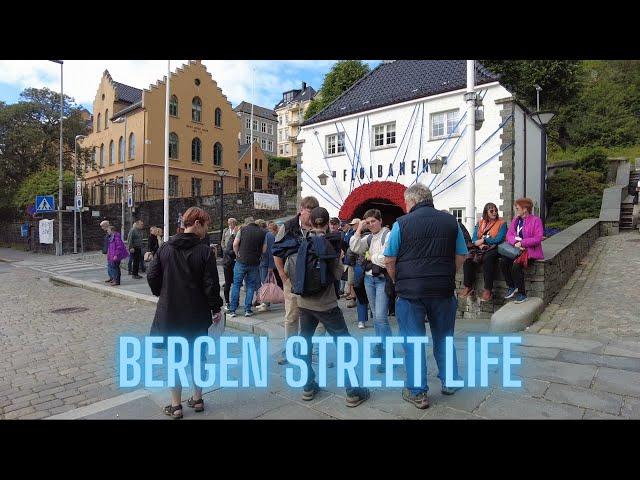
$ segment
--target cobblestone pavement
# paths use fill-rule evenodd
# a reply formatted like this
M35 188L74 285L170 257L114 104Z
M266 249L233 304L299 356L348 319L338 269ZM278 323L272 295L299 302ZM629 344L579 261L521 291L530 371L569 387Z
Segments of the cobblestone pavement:
M556 296L539 319L528 331L545 334L550 333L565 335L598 337L625 340L640 340L640 302L638 301L640 264L640 235L637 229L614 236L600 237L580 264L567 284Z

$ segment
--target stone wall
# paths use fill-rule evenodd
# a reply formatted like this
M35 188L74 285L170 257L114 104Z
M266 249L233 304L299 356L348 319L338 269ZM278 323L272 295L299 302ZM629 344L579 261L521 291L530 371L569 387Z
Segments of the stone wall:
M526 292L528 296L541 298L545 305L549 304L567 282L580 262L587 254L591 246L600 235L600 221L596 219L585 219L542 242L545 259L541 261L535 261L527 270L525 274L525 282ZM470 319L489 319L493 313L505 304L504 295L506 291L506 284L498 266L493 289L494 298L488 302L478 302L476 296L459 300L458 309L458 316ZM478 298L482 294L483 287L482 269L478 269L474 286ZM462 280L462 272L456 276L456 284L459 289L463 289Z
M121 221L121 204L110 204L90 207L90 211L82 213L84 251L93 251L101 249L103 233L99 226L100 222L107 219L120 231ZM255 210L251 191L224 195L224 221L231 216L242 222L246 216L268 220L284 217L287 211L287 203L283 195L279 196L279 210ZM220 195L212 196L170 199L169 212L170 235L174 234L177 227L178 214L193 206L201 207L210 214L213 221L212 230L216 231L210 235L210 242L215 243L219 242L220 206ZM39 244L38 219L28 221L32 225L31 240L20 237L20 226L25 222L0 222L0 245L9 246L26 250L30 249L37 252L55 254L55 244ZM145 237L147 237L149 226L163 226L163 199L137 203L131 214L126 208L125 217L125 226L127 231L131 228L131 220L142 219L145 223ZM63 253L73 253L73 212L63 212ZM54 242L58 240L58 228L57 213L43 214L38 218L54 219ZM80 251L80 232L78 227L78 251Z

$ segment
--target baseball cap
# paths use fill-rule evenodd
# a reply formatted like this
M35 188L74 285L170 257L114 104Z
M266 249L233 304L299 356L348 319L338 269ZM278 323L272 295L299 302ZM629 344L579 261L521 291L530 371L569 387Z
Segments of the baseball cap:
M310 216L310 220L313 225L326 225L329 221L330 217L328 212L325 208L321 207L315 207L311 212Z
M357 218L355 218L350 221L352 222L349 222L349 225L353 225L357 224L361 222L361 219Z

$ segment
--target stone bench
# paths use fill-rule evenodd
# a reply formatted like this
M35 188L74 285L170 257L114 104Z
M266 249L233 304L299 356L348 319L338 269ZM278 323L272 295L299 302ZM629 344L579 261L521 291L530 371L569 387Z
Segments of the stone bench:
M544 304L542 299L537 297L529 297L527 301L520 304L510 302L491 315L490 330L493 333L505 333L522 331L532 324L544 310Z

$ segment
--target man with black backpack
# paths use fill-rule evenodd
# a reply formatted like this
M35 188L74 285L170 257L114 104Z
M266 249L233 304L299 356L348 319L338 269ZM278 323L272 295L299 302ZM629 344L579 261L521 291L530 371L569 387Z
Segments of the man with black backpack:
M334 281L342 275L341 251L339 243L332 242L325 236L329 220L328 210L317 206L311 212L310 219L313 229L302 241L297 256L291 256L286 265L287 275L292 280L294 293L298 295L297 300L300 323L300 333L310 345L318 324L322 324L335 341L338 336L350 336L342 311L338 306L334 288ZM313 399L319 390L319 386L315 381L315 373L312 368L312 355L310 347L304 357L309 373L308 380L303 390L303 400L308 401ZM347 391L346 406L351 407L358 406L369 398L370 392L365 388L351 386L347 379Z

